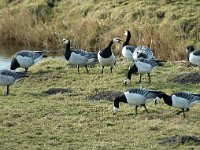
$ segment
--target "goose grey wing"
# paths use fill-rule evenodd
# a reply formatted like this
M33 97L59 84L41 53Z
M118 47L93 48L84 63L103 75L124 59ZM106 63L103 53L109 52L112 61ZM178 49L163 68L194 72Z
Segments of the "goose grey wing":
M149 64L153 67L158 65L155 61L143 58L138 58L138 60L137 58L135 62L142 62L148 64Z
M12 70L8 70L4 69L5 70L0 70L0 74L2 75L14 77L16 79L18 79L26 76L26 73L24 72L17 72Z
M126 90L130 92L128 93L137 93L143 95L147 96L146 95L148 94L148 90L147 90L143 88L136 88L132 89Z
M200 95L199 94L195 94L190 92L177 92L172 95L176 95L176 96L184 98L191 102L195 102L194 101L200 100Z
M193 55L198 56L200 56L200 50L195 50L193 53Z
M153 90L148 90L148 93L146 97L149 98L154 98L158 97L159 93L160 94L164 92Z
M97 58L97 53L93 52L89 52L81 49L77 49L72 51L75 52L75 53L80 55L83 56L87 57L88 59L93 58Z
M145 46L139 46L135 49L134 54L134 55L138 57L138 56L141 57L151 59L153 58L153 53L151 49Z
M128 50L132 52L133 53L135 51L136 47L134 46L127 45L126 48Z
M17 51L16 56L19 55L23 57L30 57L34 59L34 60L39 58L43 57L43 52L41 51L33 51L27 50L23 50L18 52Z

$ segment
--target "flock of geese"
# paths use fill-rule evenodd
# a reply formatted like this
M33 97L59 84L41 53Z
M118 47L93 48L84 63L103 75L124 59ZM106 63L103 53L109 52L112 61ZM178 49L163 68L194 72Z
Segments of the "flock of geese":
M150 100L154 99L156 104L158 99L163 99L167 105L182 109L177 114L183 113L184 118L185 116L185 112L190 110L188 109L195 104L200 101L200 94L197 94L189 92L178 92L168 95L161 91L154 90L150 90L143 88L133 88L125 91L121 96L117 96L114 101L113 113L114 115L118 111L120 102L127 103L135 106L135 114L137 114L137 108L142 105L148 113L148 111L145 104ZM128 60L131 64L128 70L126 79L124 80L124 84L127 85L131 83L131 76L136 73L140 74L139 84L143 74L148 74L149 82L151 82L151 78L150 74L153 68L157 66L163 66L163 60L157 60L154 56L153 51L149 48L145 46L134 46L130 45L131 33L130 31L125 31L124 34L126 36L126 40L123 42L122 49L122 54L124 58ZM86 68L86 72L89 74L88 65L93 64L98 61L102 68L100 73L104 73L104 67L110 67L111 74L116 63L116 57L112 50L112 46L117 43L121 42L120 38L114 37L105 48L101 49L98 53L86 51L81 49L71 49L70 43L69 39L65 38L61 41L65 47L65 51L64 55L69 64L76 65L78 69L78 73L80 72L79 69L80 66L84 66ZM23 50L16 53L12 58L11 62L10 69L6 69L0 70L0 86L6 86L7 88L3 95L9 95L9 86L13 84L16 80L27 76L28 67L29 69L37 60L46 56L40 51ZM186 49L187 53L187 60L192 64L200 66L200 50L195 50L193 46L189 45ZM15 70L20 67L26 69L23 73Z

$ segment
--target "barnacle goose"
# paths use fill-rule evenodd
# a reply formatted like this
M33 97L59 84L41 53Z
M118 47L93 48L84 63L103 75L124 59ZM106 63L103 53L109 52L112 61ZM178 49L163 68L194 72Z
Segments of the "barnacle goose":
M116 37L112 39L107 47L102 49L98 52L98 60L101 66L102 66L102 70L101 73L103 73L104 66L110 66L111 74L112 72L113 66L115 65L116 61L116 59L114 53L112 51L112 46L115 42L116 43L120 42L120 39L117 37Z
M191 64L200 66L200 50L195 50L193 46L191 45L190 45L186 47L187 57L187 59Z
M122 46L122 53L123 57L127 58L128 60L132 62L133 60L133 52L135 51L136 47L136 46L129 45L130 37L131 39L131 34L129 30L128 30L124 32L125 37L126 35L126 40L124 42Z
M131 105L135 105L135 115L137 115L137 110L138 106L143 106L145 109L147 113L148 111L146 107L146 103L150 100L154 99L158 97L158 94L162 93L159 91L152 90L148 90L144 88L132 88L134 89L129 89L122 94L121 96L117 96L114 101L113 114L114 114L118 111L119 107L119 103L121 102L130 104Z
M139 58L139 57L142 58L140 57L148 59L153 59L154 57L154 55L151 49L145 46L139 46L137 47L136 47L134 52L133 53L132 58L133 56L133 60L135 60Z
M23 50L18 52L12 57L10 69L13 70L14 70L20 67L25 68L25 72L27 72L29 67L33 65L35 62L43 57L47 57L45 55L44 56L42 51L33 51L27 50Z
M16 80L27 76L26 73L27 72L17 72L13 70L3 69L4 70L0 70L0 86L7 86L7 90L6 91L3 95L8 95L9 93L9 86L13 84Z
M126 85L130 84L131 80L131 78L132 74L139 73L140 75L139 83L141 83L141 79L142 75L147 73L149 78L149 84L151 81L150 73L154 67L159 66L163 66L162 60L153 60L153 59L151 60L143 58L138 58L129 68L127 75L127 79L124 80L124 84Z
M177 113L178 114L183 113L184 118L185 116L185 112L190 110L188 109L197 103L200 102L200 94L196 94L191 92L177 92L175 93L174 93L170 95L168 95L164 93L160 93L158 96L159 98L163 98L164 102L168 105L174 107L179 108L182 110ZM155 102L156 104L156 101Z
M78 71L79 74L79 66L85 66L87 73L89 73L89 71L87 67L87 65L94 63L97 59L97 54L94 52L90 52L80 49L71 49L70 46L70 40L66 38L65 37L62 41L62 42L65 46L65 51L64 53L65 59L70 63L68 64L77 65Z

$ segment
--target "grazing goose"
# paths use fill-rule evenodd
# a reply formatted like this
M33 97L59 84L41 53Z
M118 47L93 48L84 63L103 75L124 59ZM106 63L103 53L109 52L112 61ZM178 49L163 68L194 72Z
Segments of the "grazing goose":
M154 67L159 66L163 66L163 64L161 60L150 60L142 58L140 58L136 60L129 68L129 70L127 74L127 79L124 80L124 84L126 85L130 84L131 80L131 75L137 73L141 74L140 75L139 83L141 83L141 78L143 74L147 73L149 78L149 84L151 81L150 73Z
M189 108L196 104L196 103L200 102L200 94L197 94L189 92L176 92L176 93L169 95L168 95L164 93L160 93L158 97L161 98L163 98L164 102L168 105L174 107L179 108L182 110L176 114L178 114L183 113L184 118L185 117L185 113L183 112L189 111Z
M132 62L133 60L133 52L135 51L136 47L134 46L129 45L129 40L130 42L131 35L130 30L129 32L128 30L124 32L125 37L126 35L126 40L124 42L122 46L122 53L123 57L127 58L128 60Z
M187 54L187 59L191 64L200 66L200 50L194 50L194 47L192 45L188 45L190 46L187 46L186 50Z
M43 57L47 57L43 55L43 52L39 51L38 51L23 50L18 52L12 57L10 69L12 70L16 70L15 69L20 67L25 68L25 72L27 72L29 67L33 65L35 62L36 61L42 58Z
M132 58L133 56L133 60L135 60L139 58L139 57L142 58L140 57L148 59L153 59L154 57L153 53L151 49L145 46L138 46L133 53Z
M70 63L68 64L77 65L78 71L79 74L79 66L85 66L87 73L89 73L89 71L87 67L87 65L94 63L97 59L97 54L95 52L91 52L85 51L81 49L76 49L72 50L70 47L70 40L65 38L62 41L63 44L65 44L65 51L64 53L65 59Z
M124 92L121 96L117 96L114 101L113 114L114 114L118 111L119 107L119 103L121 102L130 104L131 105L135 105L135 115L137 115L137 110L138 106L143 106L145 109L147 113L148 111L146 107L146 103L151 99L154 99L162 92L153 90L149 90L142 88L133 88L135 89L130 89Z
M112 39L109 44L106 48L104 48L98 52L98 60L101 66L102 66L102 70L101 72L103 73L104 66L110 66L111 74L112 72L113 66L115 65L116 61L116 59L114 53L112 51L112 46L115 42L116 43L120 42L120 39L117 37L116 37Z
M25 72L17 72L13 70L2 69L4 70L0 70L0 86L7 86L7 91L2 95L8 95L9 93L9 86L13 84L16 80L24 77L27 77Z

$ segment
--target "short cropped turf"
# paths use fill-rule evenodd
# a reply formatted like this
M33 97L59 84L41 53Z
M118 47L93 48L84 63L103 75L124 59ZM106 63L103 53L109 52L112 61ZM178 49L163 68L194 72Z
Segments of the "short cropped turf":
M20 80L10 87L10 94L7 96L0 96L0 150L13 149L80 149L102 149L174 149L198 149L199 146L191 142L182 145L176 143L172 144L160 145L159 142L164 138L176 135L191 135L199 137L200 133L200 103L190 109L185 118L181 115L176 115L178 109L169 107L161 99L155 107L154 102L148 103L147 107L149 114L145 112L144 108L140 107L136 117L134 113L134 107L127 104L120 104L120 109L114 117L112 113L113 103L113 98L108 100L103 97L99 100L86 99L87 97L103 91L111 91L122 92L129 88L143 87L149 89L161 90L169 94L178 91L188 91L200 93L200 84L183 84L173 83L171 79L182 73L200 72L198 67L191 66L186 63L178 62L166 62L165 66L155 68L152 72L152 83L148 83L148 78L145 74L141 84L135 84L139 79L139 75L133 75L131 85L125 87L123 84L129 65L128 61L122 60L118 60L111 75L109 67L104 69L104 74L100 74L100 68L99 63L89 68L90 72L88 75L84 67L80 68L80 74L77 73L77 68L68 65L64 59L56 58L46 58L30 68L28 73L29 77ZM54 88L68 89L66 93L48 94L44 92ZM0 94L4 91L6 87L0 87Z

